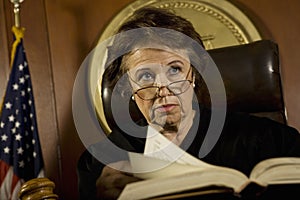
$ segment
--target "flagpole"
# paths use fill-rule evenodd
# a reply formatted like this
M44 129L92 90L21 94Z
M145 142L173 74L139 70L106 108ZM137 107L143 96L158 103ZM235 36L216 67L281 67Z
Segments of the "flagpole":
M14 4L14 13L15 23L15 27L19 29L20 27L20 4L25 0L10 0L10 2ZM1 115L3 103L3 98L0 102L0 117ZM13 62L12 60L11 62Z
M15 23L15 27L19 28L20 26L20 4L25 0L10 0L10 2L14 4L14 13Z

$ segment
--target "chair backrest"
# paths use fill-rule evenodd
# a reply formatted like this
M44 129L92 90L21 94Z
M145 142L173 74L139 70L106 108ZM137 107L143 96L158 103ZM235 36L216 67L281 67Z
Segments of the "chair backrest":
M270 40L262 40L242 45L233 46L209 50L208 52L216 64L222 76L225 86L227 101L227 107L229 111L244 112L260 116L264 116L283 123L286 123L285 107L283 97L281 78L280 71L279 52L278 45L274 42Z
M268 40L261 40L252 43L209 50L208 52L216 64L224 82L227 100L227 110L237 112L245 112L255 115L267 117L282 123L286 123L285 109L282 90L280 71L278 46L275 42ZM105 95L102 95L103 107L107 123L111 127L115 126L116 124L112 116L111 107L111 96L109 95L113 88L108 88L105 80L107 80L106 73L104 73L102 81L102 91L106 90ZM138 110L136 104L131 101L129 103L129 108L133 120L136 120L141 117L141 113Z

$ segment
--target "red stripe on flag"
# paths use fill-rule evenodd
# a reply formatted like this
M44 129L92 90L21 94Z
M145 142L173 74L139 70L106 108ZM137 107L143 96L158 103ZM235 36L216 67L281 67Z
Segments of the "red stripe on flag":
M5 178L10 166L5 162L1 160L0 161L0 186L1 186Z

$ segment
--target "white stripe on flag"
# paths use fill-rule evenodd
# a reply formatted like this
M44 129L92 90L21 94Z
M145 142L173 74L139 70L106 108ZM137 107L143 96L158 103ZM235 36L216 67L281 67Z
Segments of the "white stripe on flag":
M17 184L16 185L14 189L13 187L13 191L11 194L12 188L12 182L14 174L13 169L13 167L9 167L9 168L8 172L7 172L4 180L0 188L0 200L19 200L18 195L18 194L20 190L21 186L24 182L23 180L18 180Z
M18 197L20 189L21 189L21 185L22 185L24 181L23 180L19 180L16 185L13 191L11 200L19 200L19 197Z
M0 188L0 199L10 199L11 197L11 190L12 178L14 173L13 172L13 167L9 167L9 168L8 172L7 172L4 180Z

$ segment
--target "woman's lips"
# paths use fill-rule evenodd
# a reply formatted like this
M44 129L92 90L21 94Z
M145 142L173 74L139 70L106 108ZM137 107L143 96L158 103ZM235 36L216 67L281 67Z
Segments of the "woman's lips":
M156 107L155 109L159 112L168 112L175 108L175 107L179 105L176 104L164 104L166 105L161 105Z

